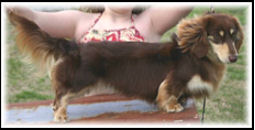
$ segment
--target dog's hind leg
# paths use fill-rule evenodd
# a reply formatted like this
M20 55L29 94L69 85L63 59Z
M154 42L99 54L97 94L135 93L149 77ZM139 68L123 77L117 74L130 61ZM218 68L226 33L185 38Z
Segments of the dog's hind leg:
M168 89L172 86L169 85L167 80L164 80L160 85L158 92L158 94L156 100L157 104L159 108L167 112L179 112L183 110L184 109L182 105L178 102L178 98L180 94L179 91L174 92L174 90Z
M65 63L63 59L62 59L57 62L56 63L51 70L51 78L52 88L54 89L55 93L55 97L52 107L53 105L54 117L54 121L59 122L66 122L67 120L67 107L68 103L74 96L74 94L70 93L70 87L71 85L69 80L67 80L71 78L70 77L64 70L66 70L65 66L64 62Z
M56 63L52 68L51 73L51 78L52 86L55 91L55 99L53 104L54 116L54 120L58 122L66 122L67 120L67 106L70 100L80 95L80 93L90 91L89 87L93 86L96 82L96 78L90 70L86 66L81 67L77 65L72 65L76 63L70 58L66 57L59 60Z
M66 122L68 118L67 113L67 106L69 102L71 99L72 98L74 97L73 94L68 93L66 92L62 92L56 91L56 95L54 96L56 96L54 100L53 106L54 116L54 121L59 122Z

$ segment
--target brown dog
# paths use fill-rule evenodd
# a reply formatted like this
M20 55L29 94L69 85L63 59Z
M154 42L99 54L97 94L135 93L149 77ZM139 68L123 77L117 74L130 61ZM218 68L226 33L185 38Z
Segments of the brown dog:
M66 107L70 99L86 93L90 93L97 90L111 89L127 96L134 96L152 102L156 101L158 107L168 112L178 112L183 110L183 106L179 102L187 97L195 97L197 98L210 95L210 93L216 90L224 73L225 63L231 63L237 61L238 52L243 40L243 32L237 19L229 15L223 14L207 14L197 18L181 21L178 26L178 37L173 34L173 41L168 43L161 44L153 43L123 42L124 43L109 42L78 44L62 39L50 37L47 33L43 32L36 24L24 18L18 16L10 12L9 15L10 21L15 25L18 32L17 37L17 45L22 52L28 53L40 69L45 69L49 71L53 87L55 91L54 110L54 117L56 121L67 121Z

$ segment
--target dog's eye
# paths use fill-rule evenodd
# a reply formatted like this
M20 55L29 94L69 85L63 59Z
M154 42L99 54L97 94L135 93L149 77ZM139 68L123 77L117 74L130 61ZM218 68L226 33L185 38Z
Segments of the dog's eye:
M224 32L225 31L221 30L220 29L219 34L221 37L224 37Z
M222 42L223 38L224 37L219 36L218 32L220 31L214 31L216 32L211 32L210 35L209 33L207 37L209 41L210 41L217 44Z
M235 32L233 28L231 28L229 32L230 32L231 35Z

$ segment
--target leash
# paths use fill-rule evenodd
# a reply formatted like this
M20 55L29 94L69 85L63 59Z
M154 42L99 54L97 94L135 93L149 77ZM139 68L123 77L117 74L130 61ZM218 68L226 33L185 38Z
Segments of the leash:
M203 108L202 112L201 123L204 123L204 116L205 112L206 100L206 96L204 96L203 103Z

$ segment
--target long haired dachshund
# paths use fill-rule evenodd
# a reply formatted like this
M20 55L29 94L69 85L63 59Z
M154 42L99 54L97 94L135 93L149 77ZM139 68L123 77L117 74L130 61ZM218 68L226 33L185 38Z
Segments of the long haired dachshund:
M238 52L243 40L243 33L238 20L234 17L226 14L210 13L204 15L193 19L184 19L178 25L178 30L177 35L172 36L172 42L164 43L149 43L127 42L120 43L116 42L107 42L80 44L63 39L57 38L53 38L43 31L34 23L22 17L16 15L10 11L9 16L10 21L15 25L17 32L16 42L19 49L22 52L28 53L34 62L42 69L48 70L51 78L52 86L55 91L55 99L53 103L54 117L56 121L67 121L66 108L70 99L82 95L100 90L104 92L105 89L109 89L127 96L136 97L151 102L155 102L159 108L167 112L179 112L183 110L182 101L188 97L197 98L208 96L217 89L224 73L225 64L237 61Z

